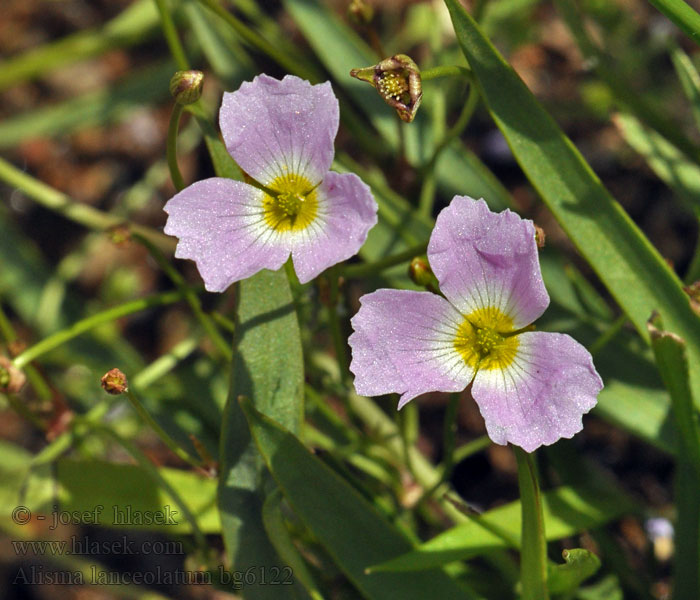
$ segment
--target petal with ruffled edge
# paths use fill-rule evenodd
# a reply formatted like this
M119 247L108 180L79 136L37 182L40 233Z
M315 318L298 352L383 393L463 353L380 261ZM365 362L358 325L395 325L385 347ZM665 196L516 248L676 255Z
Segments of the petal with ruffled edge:
M360 395L373 396L391 393L402 394L398 408L402 408L407 402L421 394L433 391L454 392L463 390L472 379L473 371L464 361L455 348L454 343L457 330L463 318L444 298L432 293L401 290L381 289L360 298L361 308L351 321L354 331L348 341L352 349L352 359L350 369L355 375L355 389Z
M330 168L334 153L334 140L338 129L339 117L339 107L329 82L314 85L295 76L287 75L281 81L263 74L258 76L251 82L244 82L236 92L224 93L219 119L221 129L227 149L242 169L257 181L266 186L274 187L275 180L293 174L305 177L312 186L318 184Z
M223 178L211 178L191 184L167 202L164 209L169 214L164 232L179 238L175 257L194 260L203 279L207 290L221 293L233 282L246 278L265 268L275 270L280 268L290 255L291 247L288 239L268 226L265 222L262 204L263 192L248 184Z
M515 358L505 369L481 370L476 374L471 391L484 419L489 437L498 444L513 443L530 453L542 445L549 445L562 438L569 438L582 429L582 416L594 407L603 384L593 365L591 354L570 336L564 334L543 332L527 332L517 336L519 344Z
M316 218L303 230L288 232L291 239L294 267L300 282L306 283L331 266L355 255L366 240L368 232L377 223L377 205L367 185L356 174L341 174L329 172L317 190L318 205Z
M474 200L468 197L455 196L450 205L439 213L428 247L428 258L443 293L456 308L466 315L478 309L497 308L513 320L513 329L519 329L531 323L543 313L549 303L549 297L543 283L538 258L534 228L531 221L522 219L508 209L500 213L492 213L483 200Z

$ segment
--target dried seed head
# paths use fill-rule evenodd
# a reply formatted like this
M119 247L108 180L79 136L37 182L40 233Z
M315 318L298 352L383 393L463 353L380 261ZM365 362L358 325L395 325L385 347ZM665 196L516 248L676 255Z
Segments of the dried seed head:
M369 83L375 87L385 102L394 108L401 119L406 122L412 122L420 105L422 98L422 88L420 70L414 61L406 55L399 54L383 60L375 66L351 70L351 76Z
M177 104L186 105L194 103L201 97L203 84L203 72L195 70L187 70L185 71L177 71L171 79L169 89Z
M106 392L113 395L118 395L127 391L128 387L128 383L125 374L116 368L113 368L104 375L101 379L101 385Z

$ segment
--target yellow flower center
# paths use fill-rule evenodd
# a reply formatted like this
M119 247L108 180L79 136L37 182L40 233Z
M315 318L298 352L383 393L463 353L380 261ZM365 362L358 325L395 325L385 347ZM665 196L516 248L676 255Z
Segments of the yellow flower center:
M310 181L305 177L290 173L274 179L268 187L272 190L279 193L275 196L264 194L263 201L264 218L267 225L276 230L282 232L303 230L310 225L317 216L318 208L317 190Z
M468 366L484 370L503 369L513 363L519 344L517 336L508 335L513 333L513 326L512 319L494 306L482 309L478 309L467 315L460 326L454 339L454 346Z

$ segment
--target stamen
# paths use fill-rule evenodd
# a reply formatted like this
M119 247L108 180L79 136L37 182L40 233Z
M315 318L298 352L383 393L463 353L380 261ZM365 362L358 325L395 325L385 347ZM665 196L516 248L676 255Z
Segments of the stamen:
M500 310L494 307L488 307L484 309L479 309L466 316L464 321L459 327L454 340L454 347L459 352L466 364L476 369L490 370L495 369L503 369L513 362L520 342L515 335L508 335L513 333L512 320Z
M264 217L267 224L277 231L298 231L308 227L317 216L318 202L316 187L307 178L290 173L276 178L269 186L271 192L277 192L273 195L268 193L263 196Z

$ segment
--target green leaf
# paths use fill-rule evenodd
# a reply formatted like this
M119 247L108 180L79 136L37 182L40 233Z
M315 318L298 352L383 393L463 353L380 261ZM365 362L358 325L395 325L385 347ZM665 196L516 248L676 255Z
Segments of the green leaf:
M622 113L615 118L615 122L626 141L634 150L643 156L657 176L669 186L696 216L700 216L700 166L686 158L684 154L662 136L654 131L643 126L635 117Z
M303 390L304 376L300 332L290 289L285 270L275 271L264 270L238 284L236 291L237 310L233 344L234 352L229 395L224 413L220 446L220 475L218 500L227 557L234 569L244 571L250 567L280 565L280 560L267 537L262 518L262 509L270 482L262 459L251 438L247 422L238 402L240 396L248 398L260 411L273 417L292 431L299 432L303 417ZM275 586L256 585L245 587L245 596L251 598L280 598L283 593L291 594L291 588Z
M698 44L700 44L700 15L686 3L682 0L648 0L654 6L689 36Z
M294 435L254 409L249 401L243 401L241 405L248 419L253 436L271 472L295 512L365 597L378 600L439 598L444 599L472 597L441 571L433 570L422 573L386 573L366 574L366 567L411 550L411 543L390 524L351 486L321 461L310 453Z
M557 594L567 593L572 591L579 587L581 583L598 571L601 565L600 559L594 554L587 550L578 548L574 549L564 550L562 554L566 564L550 566L548 576L548 586L550 593Z
M617 576L610 574L595 584L579 590L576 595L577 600L624 600L624 596Z
M690 57L679 47L676 46L671 49L671 58L678 77L684 92L690 103L697 127L700 129L700 75L697 70Z
M158 29L158 16L153 0L140 0L132 4L116 17L99 29L88 30L73 34L59 40L22 53L0 63L0 91L19 82L45 74L63 65L98 55L116 47L125 47L147 41Z
M692 311L678 279L659 254L610 195L570 141L535 99L525 85L488 40L457 0L445 0L451 15L458 40L475 76L481 95L495 122L508 142L517 161L569 237L592 267L643 337L647 340L646 320L655 308L663 315L671 330L684 336L688 345L689 358L692 364L700 364L700 320ZM691 372L691 382L696 398L700 398L700 368Z
M504 538L477 523L482 520L487 527L491 524L508 535L510 539L520 540L521 530L521 507L518 501L488 511L475 519L460 524L440 534L409 553L373 567L373 571L409 571L427 569L474 557L490 550L508 548ZM612 490L607 486L583 486L571 487L566 486L543 492L542 497L546 539L550 541L565 538L590 528L597 527L635 509L634 503L617 490Z
M171 60L150 65L130 75L109 88L87 93L59 104L26 112L5 120L0 125L0 149L9 148L24 140L32 137L65 135L86 127L113 122L122 118L131 111L146 104L169 97L168 85L170 78L176 67Z
M4 518L9 517L14 506L25 505L35 514L45 514L48 520L54 504L60 504L62 511L96 512L99 516L96 524L106 526L120 526L136 529L157 530L170 533L188 533L191 529L189 523L178 510L177 503L148 472L138 466L94 460L59 459L55 464L55 470L48 464L33 469L30 455L22 456L22 450L2 445L2 449L9 458L16 454L11 463L0 468L3 481L0 510ZM216 481L193 472L160 467L159 473L187 504L205 533L219 533L220 525L215 503L216 493ZM142 518L145 513L170 515L170 523L146 523Z
M689 382L689 367L683 339L664 330L660 318L656 315L648 322L652 345L661 376L670 394L677 434L677 465L675 479L675 488L677 515L675 529L674 598L700 598L700 514L697 503L700 492L700 431Z

